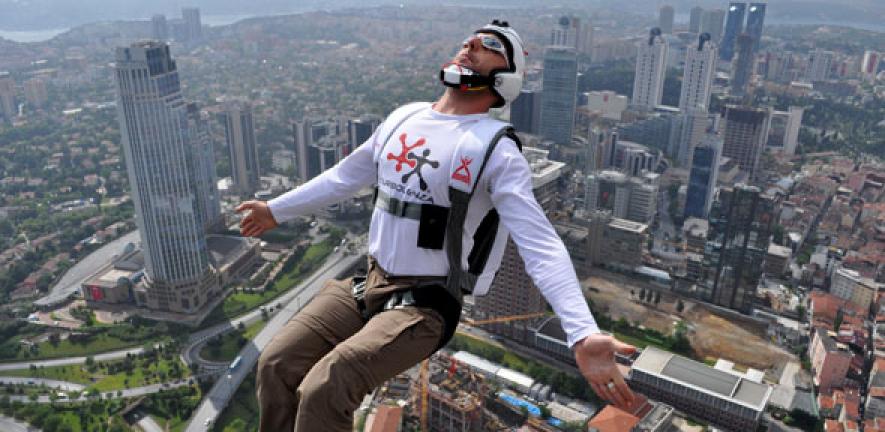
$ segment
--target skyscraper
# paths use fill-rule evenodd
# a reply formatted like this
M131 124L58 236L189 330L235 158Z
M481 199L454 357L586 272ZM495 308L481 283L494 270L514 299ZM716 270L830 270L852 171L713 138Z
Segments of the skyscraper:
M738 184L733 188L721 188L709 214L709 229L705 247L703 263L706 275L702 289L702 297L718 305L747 313L751 311L759 279L763 271L763 262L769 246L774 215L774 206L771 198L762 194L758 188Z
M702 140L708 131L710 122L707 112L702 110L689 108L684 112L680 114L681 118L681 129L678 142L678 148L675 155L677 159L682 166L687 166L690 164L694 149Z
M4 71L0 71L0 114L6 121L11 123L17 114L17 107L15 95L15 82L10 73Z
M190 313L200 309L210 298L220 294L218 272L211 266L206 241L206 226L217 223L220 218L210 142L205 123L195 105L186 103L182 96L176 65L166 44L153 41L135 43L127 48L118 48L116 52L115 78L117 87L117 106L122 140L138 227L145 259L145 283L136 288L136 300L140 305L159 310Z
M224 118L224 127L227 146L229 151L232 183L241 196L249 196L255 193L260 187L260 172L257 147L251 106L245 103L232 103L226 107Z
M767 109L742 106L729 105L726 107L724 141L722 156L730 158L736 162L741 169L749 174L750 178L755 178L761 153L767 141L771 118L771 110Z
M169 38L169 34L168 25L165 15L161 14L157 14L152 16L151 22L152 30L152 37L157 40L161 41L165 41Z
M735 51L735 43L738 36L744 32L744 21L746 10L746 3L736 2L731 2L728 9L725 27L725 31L719 46L720 58L724 61L732 61Z
M746 28L745 32L751 36L753 41L752 53L756 54L760 45L767 5L764 3L750 3L748 10L747 17Z
M342 156L347 156L355 149L369 139L381 122L381 119L374 116L365 116L347 120L347 143Z
M538 133L540 119L542 92L537 89L532 89L524 88L520 93L516 100L512 103L510 110L510 121L514 126L517 131L527 133L534 134Z
M188 42L196 42L202 39L202 28L200 12L199 8L193 7L182 8L182 15L186 29L187 39Z
M539 130L541 136L552 141L557 145L569 145L573 134L577 87L577 61L575 49L560 47L547 47L544 55L543 86Z
M861 63L861 76L866 81L873 81L878 74L879 64L882 60L882 54L876 51L866 50Z
M744 97L748 95L748 89L752 76L755 57L753 51L754 41L750 35L743 33L737 39L738 52L732 69L731 88L731 95Z
M701 25L704 9L698 6L696 6L692 8L691 7L690 12L689 31L693 33L700 33Z
M562 16L557 22L551 32L550 46L569 47L579 50L580 46L579 40L581 36L580 26L580 18L569 16Z
M668 50L668 45L666 41L661 35L661 30L657 28L652 28L646 41L639 41L633 90L632 105L636 107L652 110L661 103L666 70L666 65Z
M40 107L45 106L48 101L47 89L45 80L39 77L34 77L24 82L23 85L25 98L29 105L33 107Z
M711 40L719 44L721 43L723 32L723 23L725 19L726 13L723 9L716 9L703 11L701 18L701 22L699 31L702 33L709 33L711 36Z
M476 297L476 310L481 317L497 317L528 314L545 311L547 307L543 297L525 270L523 262L513 241L509 239L503 256L500 268L486 296ZM532 169L533 192L537 201L546 212L557 208L556 195L558 181L565 167L564 163L547 159L548 152L540 149L525 147L524 153ZM533 320L521 320L508 323L493 324L487 327L489 331L524 342L529 342L533 334L531 330Z
M706 219L709 213L716 185L722 144L720 139L714 135L706 136L704 141L694 149L687 189L684 218L693 217Z
M687 49L679 105L680 110L685 111L690 108L704 111L708 109L715 71L717 56L717 50L708 33L701 33L698 38L697 45Z
M663 34L672 34L673 30L674 22L675 12L673 7L669 5L663 5L659 10L659 27Z
M806 70L806 79L810 82L828 80L835 54L833 51L827 51L820 49L816 49L809 54L808 66Z
M787 155L794 155L798 144L798 136L801 125L804 112L804 107L796 106L790 106L788 111L773 111L771 117L771 124L768 136L767 148L776 151L780 151Z

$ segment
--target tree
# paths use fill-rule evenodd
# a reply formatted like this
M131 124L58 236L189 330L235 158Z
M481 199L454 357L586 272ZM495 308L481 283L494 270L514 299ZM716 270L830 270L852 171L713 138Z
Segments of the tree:
M677 313L682 313L684 309L685 306L683 301L681 300L683 299L678 299L676 307Z

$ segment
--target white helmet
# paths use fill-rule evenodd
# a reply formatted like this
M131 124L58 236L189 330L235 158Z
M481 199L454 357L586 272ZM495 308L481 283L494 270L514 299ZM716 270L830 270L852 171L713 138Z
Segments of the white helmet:
M526 53L521 39L508 23L495 20L493 22L477 30L474 34L485 33L493 35L499 39L504 46L507 58L507 68L492 70L488 76L482 76L475 72L460 65L451 63L444 65L439 76L442 83L447 86L467 90L475 90L488 88L499 98L492 107L496 108L508 105L519 96L522 85L525 68L525 59Z
M474 33L488 33L497 36L506 47L508 54L508 61L509 69L502 69L494 70L489 74L493 80L492 91L501 99L492 107L501 107L510 104L519 96L522 86L525 72L526 52L521 38L509 25L507 21L492 20L492 23L485 25Z

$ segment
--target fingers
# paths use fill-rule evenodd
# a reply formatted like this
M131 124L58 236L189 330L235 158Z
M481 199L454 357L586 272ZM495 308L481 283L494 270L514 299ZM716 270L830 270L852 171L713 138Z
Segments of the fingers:
M623 378L620 374L615 376L613 381L615 385L612 392L616 394L623 402L623 407L630 405L634 399L634 395L632 391L626 383Z
M252 219L246 217L241 224L241 235L248 237L257 236L264 232L265 229L259 224Z
M245 210L252 209L255 207L255 201L247 201L240 204L240 205L235 208L235 212L239 213Z
M613 339L614 347L615 351L620 354L625 355L630 355L635 353L636 349L635 347L626 343L620 341L616 339Z

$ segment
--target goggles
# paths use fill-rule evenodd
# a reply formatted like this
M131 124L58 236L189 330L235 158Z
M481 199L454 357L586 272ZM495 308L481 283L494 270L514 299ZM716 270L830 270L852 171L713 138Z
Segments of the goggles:
M507 50L501 41L492 35L479 33L469 36L463 41L462 46L466 46L474 39L478 39L484 48L497 52L502 55L509 65Z

